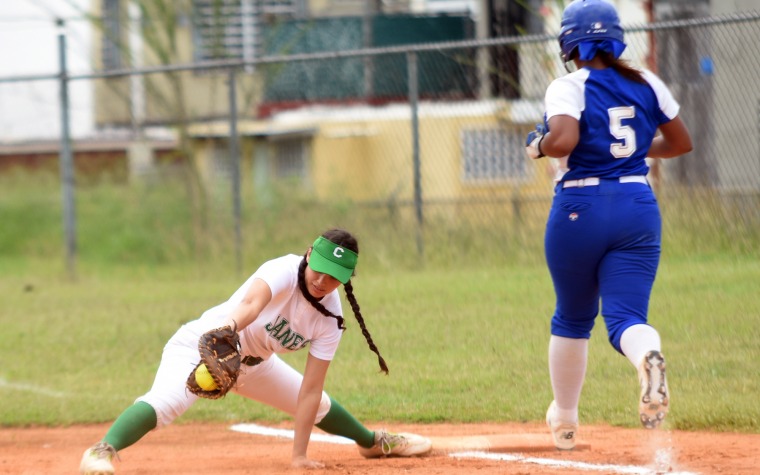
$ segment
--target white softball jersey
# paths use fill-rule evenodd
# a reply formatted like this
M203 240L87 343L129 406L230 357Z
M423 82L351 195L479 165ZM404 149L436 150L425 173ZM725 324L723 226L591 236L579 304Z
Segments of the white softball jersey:
M298 287L297 274L299 265L303 257L292 254L265 262L227 301L204 312L200 319L188 324L198 335L217 327L234 309L242 300L255 279L261 279L267 283L272 293L272 300L263 310L254 322L240 332L243 355L252 355L267 359L274 353L283 353L296 351L308 345L310 354L322 360L332 360L340 342L342 331L338 328L336 319L324 316L307 301ZM334 314L341 315L341 303L337 289L320 300L322 304Z

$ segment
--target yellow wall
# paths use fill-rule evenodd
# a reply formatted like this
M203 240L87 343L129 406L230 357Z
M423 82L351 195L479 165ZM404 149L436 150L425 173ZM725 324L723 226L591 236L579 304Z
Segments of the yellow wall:
M321 124L313 142L312 156L313 180L316 191L320 198L347 198L364 201L411 200L414 192L411 126L409 120L367 122L360 125L355 122L327 122ZM461 130L481 127L492 128L500 126L495 117L425 119L420 121L421 188L425 199L440 199L512 196L516 188L527 192L550 193L552 172L547 161L533 161L528 163L529 171L527 178L486 183L467 183L462 179ZM357 136L344 137L346 130L353 130ZM530 127L525 126L526 134Z
M334 197L358 200L384 200L389 198L390 190L399 190L402 195L399 199L408 199L411 195L408 183L411 183L411 140L408 122L394 121L359 124L348 122L337 122L323 123L313 142L312 156L313 180L316 191L320 198ZM347 131L357 135L345 137Z

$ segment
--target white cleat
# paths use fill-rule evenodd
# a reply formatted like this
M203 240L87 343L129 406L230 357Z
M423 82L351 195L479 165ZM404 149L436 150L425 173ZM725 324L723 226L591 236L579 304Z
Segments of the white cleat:
M546 422L552 436L555 447L561 450L571 450L575 447L578 428L578 422L573 423L558 420L555 415L556 407L556 402L552 401L547 411L546 418Z
M108 443L102 441L87 449L84 453L80 465L80 475L107 475L114 474L114 468L111 460L115 457L118 459L117 450Z
M428 453L432 447L432 443L428 438L413 434L405 433L394 434L383 430L377 430L374 435L375 444L369 448L359 447L360 454L366 458L374 458L386 456L407 457L421 455Z
M643 426L648 429L654 429L658 427L665 418L669 410L669 391L667 386L664 356L658 351L650 351L645 355L644 359L638 369L638 374L641 387L641 392L639 404L639 409L640 419Z

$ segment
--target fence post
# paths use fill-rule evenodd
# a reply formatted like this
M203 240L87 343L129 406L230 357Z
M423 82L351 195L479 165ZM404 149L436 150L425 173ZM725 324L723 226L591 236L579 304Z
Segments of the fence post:
M232 164L231 171L233 207L235 234L235 244L236 270L238 275L242 275L242 243L241 220L241 164L237 123L236 73L234 68L230 68L228 73L229 105L230 122L229 145L230 157Z
M416 52L407 52L408 89L409 99L411 112L412 134L412 145L414 192L414 203L416 219L416 238L417 250L420 258L424 257L423 224L423 214L422 201L419 135L418 108L419 97L418 84L418 64Z
M76 235L76 223L74 193L74 167L70 135L68 80L66 53L66 37L64 20L57 18L56 23L58 30L59 63L60 73L59 77L61 124L61 139L59 157L60 176L62 187L63 211L65 238L66 269L71 280L76 278L75 262L77 250Z

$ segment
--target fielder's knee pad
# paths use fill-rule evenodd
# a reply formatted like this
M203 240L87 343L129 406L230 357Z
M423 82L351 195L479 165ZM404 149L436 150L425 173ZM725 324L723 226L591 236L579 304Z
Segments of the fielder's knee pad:
M160 395L150 392L136 399L135 402L144 402L152 406L156 414L157 423L156 428L161 428L170 425L174 420L185 412L194 402L197 398L195 396L191 397L184 396L175 396L166 394Z
M330 410L331 406L331 402L330 398L327 393L323 391L322 396L320 403L315 420L315 424L321 422Z

